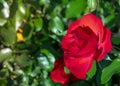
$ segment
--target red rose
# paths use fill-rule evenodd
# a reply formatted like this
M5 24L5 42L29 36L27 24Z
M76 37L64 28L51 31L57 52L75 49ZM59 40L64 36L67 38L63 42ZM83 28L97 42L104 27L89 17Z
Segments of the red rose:
M91 14L87 14L80 19L72 23L68 29L67 34L63 37L62 44L62 48L64 52L64 53L63 57L59 60L56 61L54 66L56 67L52 70L51 75L53 81L58 82L64 84L71 82L73 82L79 79L84 79L86 78L86 74L90 69L92 66L93 60L100 61L103 59L104 59L105 55L111 50L112 46L111 42L110 41L111 34L108 28L105 27L100 19L95 16L96 15ZM65 66L69 69L71 73L70 74L66 74L64 71L64 66ZM62 59L64 60L61 60Z
M66 74L64 70L64 66L65 66L63 57L60 59L55 61L54 65L54 69L52 70L51 75L52 80L56 82L61 82L59 83L64 84L77 81L78 79L79 81L79 79L75 77L72 73L68 74Z

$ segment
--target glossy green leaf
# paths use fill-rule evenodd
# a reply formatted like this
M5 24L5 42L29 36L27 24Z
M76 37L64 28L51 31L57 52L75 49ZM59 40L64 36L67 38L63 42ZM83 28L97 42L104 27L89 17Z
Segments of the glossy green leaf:
M48 60L47 57L46 57L42 55L37 58L38 62L38 65L42 67L41 68L45 70L49 70L50 68L50 66L48 65L50 65Z
M30 76L33 77L38 76L36 75L40 73L40 68L41 70L40 66L36 66L34 70L30 73Z
M103 84L107 83L111 78L113 75L120 72L120 59L118 58L114 60L113 60L111 64L103 69L102 71L101 82Z
M49 62L53 64L55 60L55 58L53 54L49 51L46 49L41 49L41 53L45 54L47 57L49 61Z
M7 22L7 18L8 18L10 13L9 8L9 4L8 6L7 2L3 1L1 1L0 6L0 26L2 26Z
M3 48L5 49L1 49L0 54L0 62L7 60L5 59L10 59L12 56L12 50L9 48Z
M13 3L13 8L15 8L15 10L13 10L11 9L11 15L10 18L14 18L14 25L16 30L18 30L22 23L26 19L28 15L27 13L28 13L28 8L25 7L25 5L22 3L22 0L14 1L14 3ZM13 12L13 13L12 13ZM27 16L26 16L27 15Z
M92 78L96 73L96 61L94 61L92 67L88 73L87 74L88 78Z
M67 5L65 13L67 18L74 18L75 16L75 18L80 16L82 12L84 12L85 9L87 5L87 1L85 0L71 0Z
M14 74L19 75L25 75L24 71L20 69L15 71L14 70Z
M0 4L0 15L1 13L0 18L8 18L9 16L9 6L7 2L2 0L2 2Z
M20 86L28 86L29 84L29 77L28 76L24 76L22 79L22 83L21 81Z
M62 20L57 16L55 17L51 20L49 30L58 35L62 35L62 34L64 30L64 26Z
M46 79L45 81L44 79L45 86L51 86L51 82L50 79Z

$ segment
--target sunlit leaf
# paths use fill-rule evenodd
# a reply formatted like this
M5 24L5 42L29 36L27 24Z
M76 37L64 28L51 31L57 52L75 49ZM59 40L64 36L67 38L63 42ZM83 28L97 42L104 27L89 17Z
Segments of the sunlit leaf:
M12 50L9 48L3 48L5 49L1 49L0 54L0 62L1 62L12 57Z
M42 55L37 58L38 62L38 63L41 67L41 68L46 70L50 69L49 62L45 56Z
M28 8L26 8L24 4L23 5L22 0L17 0L19 1L14 1L11 7L10 19L11 18L15 18L13 19L14 21L14 25L16 30L18 30L18 29L22 23L27 17L26 14L27 16ZM11 9L14 8L16 9Z
M2 0L2 2L0 4L0 15L1 13L0 18L8 18L10 13L9 12L9 7L8 3Z
M66 11L65 13L67 18L74 18L75 16L75 18L80 16L80 15L85 9L87 5L87 4L86 0L73 0L75 1L72 0L67 4Z
M62 20L57 16L53 18L50 23L50 28L49 26L50 31L51 31L56 34L58 35L62 35L64 30L64 26Z
M24 76L22 79L22 82L20 84L21 86L25 86L29 85L29 77L28 76Z
M102 70L101 83L104 84L108 82L114 74L119 73L120 71L120 59L118 58L114 60L110 65L106 67Z
M10 13L9 10L9 4L8 6L7 2L3 1L1 1L0 6L1 7L0 10L0 26L2 26L7 22L7 18L8 18Z
M40 68L41 70L40 66L36 66L34 70L30 73L30 76L33 77L38 76L36 75L40 73Z
M49 53L51 52L46 49L43 49L42 48L41 53L45 54L48 58L49 62L53 64L55 60L55 58L52 53Z

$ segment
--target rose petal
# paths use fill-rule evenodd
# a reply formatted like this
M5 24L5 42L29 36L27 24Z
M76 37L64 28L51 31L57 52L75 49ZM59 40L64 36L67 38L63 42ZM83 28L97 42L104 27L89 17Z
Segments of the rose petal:
M61 59L55 61L54 68L51 72L50 75L53 81L63 84L71 83L79 80L80 79L77 79L74 75L70 73L71 74L66 74L64 71L64 62L63 58L59 58Z
M68 28L67 33L68 35L70 33L80 26L80 20L81 19L77 20L71 23Z
M101 20L94 15L92 14L87 14L85 15L80 19L71 23L67 32L67 34L72 33L70 32L74 31L74 29L79 27L79 26L83 27L86 26L84 27L89 26L87 27L91 28L92 32L93 31L97 36L99 32L103 32L101 31L103 28L103 24Z
M97 61L101 61L106 55L109 51L110 53L111 48L112 50L112 45L110 40L111 36L111 33L109 29L105 27L104 29L104 33L101 40L100 39L101 43L100 42L99 47L96 55L96 59Z
M87 27L91 28L92 31L97 35L98 35L98 32L103 29L103 25L101 20L94 15L92 14L88 14L84 16L80 19L80 25L81 27L85 26L89 26Z
M76 42L76 47L78 44L79 51L80 49L79 53L83 54L83 55L89 52L97 50L96 49L98 44L97 40L97 36L91 31L91 28L87 27L83 27L82 29L84 32L81 31L81 33L86 33L88 35L87 39L85 38L83 42L81 39L77 39L75 40ZM83 36L84 39L84 36L80 34L77 35ZM83 44L82 46L80 42L84 43ZM81 36L81 38L82 38L82 37Z
M89 55L81 57L76 58L72 57L69 57L69 58L65 56L64 57L65 64L67 68L71 71L71 73L79 79L85 79L86 78L86 74L90 69L92 66L93 60L93 56L94 55L90 54Z
M66 56L71 57L82 57L80 56L88 53L92 51L95 51L97 47L98 43L97 41L98 41L96 36L89 27L86 27L82 28L77 28L73 31L76 31L70 34L68 34L65 36L64 37L62 40L62 48L64 52L64 53L69 54Z

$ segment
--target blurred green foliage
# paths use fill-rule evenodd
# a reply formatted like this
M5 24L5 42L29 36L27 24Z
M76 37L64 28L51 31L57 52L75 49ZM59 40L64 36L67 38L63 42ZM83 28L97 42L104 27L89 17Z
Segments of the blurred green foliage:
M112 34L112 38L111 40L113 44L113 48L111 52L107 55L105 59L99 63L95 62L94 63L92 68L88 74L86 80L81 80L75 83L63 86L112 86L119 85L120 83L120 27L120 0L0 0L0 86L62 86L62 85L54 82L50 79L49 74L53 67L54 61L60 57L61 57L62 53L63 53L60 46L60 42L63 36L65 35L67 28L71 22L80 18L85 14L88 13L93 13L99 17L101 18L105 25L106 26L111 30ZM23 36L24 40L18 41L17 32L18 34L19 29L23 30L19 33Z

